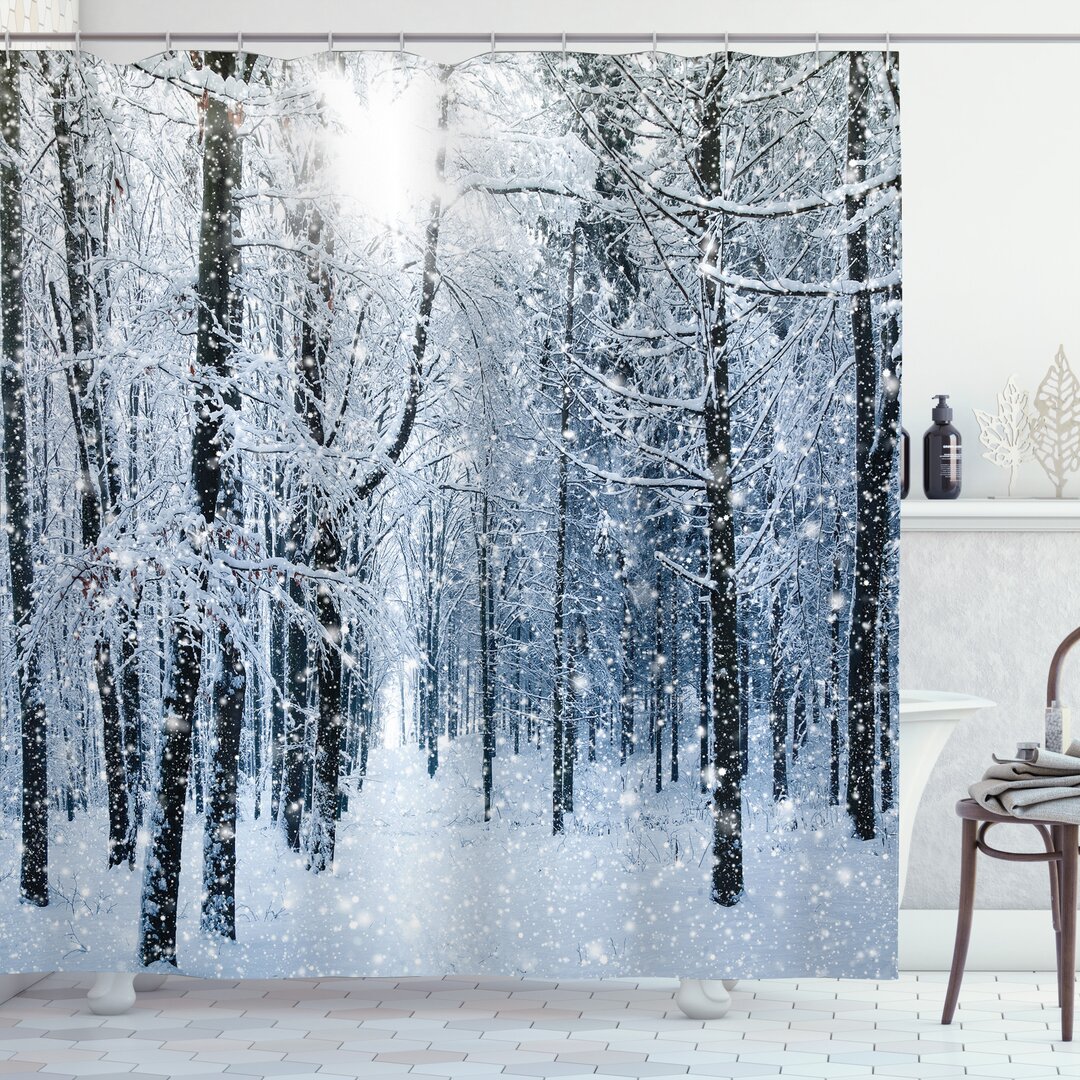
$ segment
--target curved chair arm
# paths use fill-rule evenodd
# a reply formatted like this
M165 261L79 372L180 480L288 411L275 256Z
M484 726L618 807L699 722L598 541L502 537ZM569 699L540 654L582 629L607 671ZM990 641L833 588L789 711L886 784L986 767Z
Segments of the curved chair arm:
M1066 656L1077 642L1080 641L1080 626L1071 632L1058 646L1053 656L1048 674L1046 704L1049 707L1059 700L1059 686L1060 668Z

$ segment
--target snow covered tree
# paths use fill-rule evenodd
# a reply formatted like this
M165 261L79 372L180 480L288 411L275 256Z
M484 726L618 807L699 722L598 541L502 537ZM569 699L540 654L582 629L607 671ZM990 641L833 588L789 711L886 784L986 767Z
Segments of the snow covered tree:
M223 484L223 468L230 445L228 411L236 406L235 391L230 384L234 320L238 312L233 286L236 252L233 240L238 218L233 196L241 173L241 143L232 104L224 94L225 81L238 76L236 53L207 53L204 65L219 79L216 92L207 91L199 106L203 112L202 199L197 275L198 332L194 367L195 415L191 433L191 507L186 539L198 589L206 589L209 562ZM187 609L171 629L171 684L166 695L156 803L151 807L149 848L144 877L139 949L142 962L176 964L176 927L183 838L196 702L199 694L204 654L203 600L197 595L187 598ZM223 658L229 683L219 704L221 725L217 743L225 758L216 771L209 839L207 885L223 894L233 884L235 872L235 794L229 792L236 766L226 758L235 745L235 723L242 705L241 672L231 665L231 649L227 644ZM219 905L210 900L211 918L229 937L229 897Z
M857 837L872 840L876 834L875 780L878 772L875 752L879 609L886 562L882 555L889 543L899 418L899 355L892 354L898 339L888 311L883 313L886 325L882 337L891 345L883 357L879 354L874 325L873 294L874 283L868 241L866 178L866 161L878 148L868 144L873 83L865 55L853 52L848 59L847 88L847 182L851 192L845 196L847 262L856 389L856 470L858 494L854 542L854 576L849 639L847 808ZM886 273L878 273L886 289L895 290L895 284Z
M9 54L0 65L0 121L4 142L4 156L0 166L0 248L3 272L0 276L0 334L2 338L0 381L3 408L4 518L11 600L11 615L17 671L21 759L21 844L20 897L24 902L43 907L49 903L49 819L47 717L40 684L39 658L28 634L35 607L32 504L28 476L31 458L28 444L23 259L22 164L20 158L22 99L20 81L23 64Z

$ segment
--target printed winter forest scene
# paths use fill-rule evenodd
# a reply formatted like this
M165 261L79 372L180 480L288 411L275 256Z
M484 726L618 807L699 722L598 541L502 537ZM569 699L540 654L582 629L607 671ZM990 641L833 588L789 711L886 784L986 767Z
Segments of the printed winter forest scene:
M172 53L122 67L77 52L13 52L0 65L0 197L3 538L0 542L0 944L5 970L176 968L195 975L620 974L713 977L890 974L894 968L897 831L897 443L901 346L900 171L897 57L876 52L757 56L490 54L450 68L394 51L279 60L233 52Z

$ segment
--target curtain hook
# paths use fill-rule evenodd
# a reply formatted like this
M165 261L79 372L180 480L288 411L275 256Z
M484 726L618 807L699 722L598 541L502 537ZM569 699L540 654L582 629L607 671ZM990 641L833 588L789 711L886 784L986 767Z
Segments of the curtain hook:
M494 60L496 49L496 33L492 30L490 37L490 45L489 62L493 62Z
M237 53L238 57L243 53L244 49L244 45L243 36L242 32L238 32L237 37Z
M404 67L405 57L405 39L406 37L404 29L399 34L399 60Z
M725 66L729 66L729 32L725 30L724 37L724 48Z
M334 50L334 36L332 31L328 31L327 38L327 51L332 53Z
M653 30L652 35L652 54L655 60L657 51L658 37L657 32Z
M563 31L561 35L561 52L565 55L567 51L567 32Z
M166 31L165 36L165 50L166 54L172 54L172 38L171 31Z
M4 34L5 66L10 67L11 45L11 32L9 28L5 28Z
M886 30L885 37L885 66L887 70L890 65L891 41L891 34Z
M815 65L820 67L820 33L815 31L815 37L814 41L815 49Z
M81 31L76 30L74 37L74 47L76 63L81 65Z

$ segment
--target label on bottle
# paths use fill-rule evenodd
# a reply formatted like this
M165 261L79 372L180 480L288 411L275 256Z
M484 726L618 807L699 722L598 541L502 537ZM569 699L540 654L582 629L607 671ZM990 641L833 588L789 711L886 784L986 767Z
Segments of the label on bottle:
M1055 705L1046 708L1044 738L1047 750L1060 753L1067 751L1071 741L1071 723L1070 710L1066 707Z
M941 473L943 480L951 484L956 485L960 483L961 471L961 443L944 443L941 450Z

